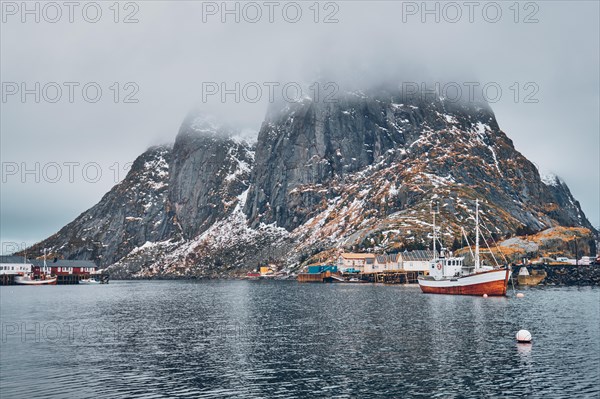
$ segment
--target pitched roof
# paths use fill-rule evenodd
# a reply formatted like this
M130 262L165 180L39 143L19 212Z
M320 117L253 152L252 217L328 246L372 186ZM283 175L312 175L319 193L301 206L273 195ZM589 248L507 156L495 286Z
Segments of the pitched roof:
M404 262L405 261L429 261L433 259L437 256L437 250L435 254L430 250L416 250L414 251L407 251L400 254Z
M400 254L396 253L393 253L388 255L388 262L394 263L399 261L401 258L400 259Z
M342 257L346 259L370 259L368 258L374 259L375 255L374 254L362 253L342 253L341 256Z
M99 267L93 261L89 260L77 260L51 259L46 260L48 267L76 267L95 268ZM35 266L43 267L43 259L33 259L29 262Z
M54 266L59 267L76 267L97 268L96 263L90 260L80 260L48 259L46 264L50 267ZM2 255L0 258L0 263L7 264L24 264L24 259L22 256L6 255ZM43 259L27 259L26 264L30 264L34 266L38 266L43 267Z
M0 263L7 264L11 264L24 263L24 257L20 256L8 255L3 255L1 256L0 257ZM26 263L31 263L28 259Z

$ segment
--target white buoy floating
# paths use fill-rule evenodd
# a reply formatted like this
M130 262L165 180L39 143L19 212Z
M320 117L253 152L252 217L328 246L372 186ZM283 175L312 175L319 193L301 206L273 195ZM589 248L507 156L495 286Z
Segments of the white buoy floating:
M522 298L526 296L522 293L517 293L516 296L518 298Z
M525 330L519 330L516 335L516 340L520 343L531 343L532 339L531 333L529 331Z
M489 296L487 294L483 294L483 298L487 298Z

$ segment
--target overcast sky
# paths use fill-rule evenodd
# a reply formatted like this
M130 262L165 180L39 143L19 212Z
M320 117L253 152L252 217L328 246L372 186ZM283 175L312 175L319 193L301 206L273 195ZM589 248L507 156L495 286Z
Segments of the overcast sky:
M597 1L557 1L525 2L515 7L512 2L480 3L472 8L437 5L438 13L425 14L420 2L362 1L321 2L275 3L271 9L260 1L244 8L244 3L228 2L228 8L240 11L224 15L220 2L121 2L118 13L112 2L81 2L71 10L59 2L61 9L28 2L29 10L39 9L39 23L34 14L23 13L22 2L2 2L1 51L1 155L2 159L1 230L3 249L12 242L31 244L52 234L95 203L125 174L125 167L150 145L172 142L186 113L193 107L204 108L248 128L258 130L269 101L265 82L309 82L324 74L340 84L357 79L368 82L388 75L406 82L436 81L447 82L477 81L503 91L492 105L502 129L510 136L518 150L544 170L552 171L566 181L594 226L600 226L599 104L599 7ZM211 82L232 88L254 82L265 89L256 102L251 90L236 103L230 94L223 105L206 91L214 87ZM437 3L428 3L427 8L434 11ZM23 176L24 167L35 171ZM57 101L57 85L63 91ZM96 178L98 164L103 175ZM23 100L23 88L30 91ZM57 164L63 175L56 176Z

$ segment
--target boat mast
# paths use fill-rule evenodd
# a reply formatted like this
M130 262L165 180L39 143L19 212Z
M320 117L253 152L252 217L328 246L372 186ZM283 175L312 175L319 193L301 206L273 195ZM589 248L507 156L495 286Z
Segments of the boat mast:
M48 273L47 272L46 254L46 248L44 248L44 263L43 261L44 269L44 274Z
M436 256L436 222L435 218L436 212L434 211L433 204L433 199L430 203L430 210L432 214L433 218L433 253L434 259Z
M480 259L479 236L480 232L479 231L479 208L478 199L476 199L476 227L475 236L476 234L475 241L475 270L478 270L480 267Z

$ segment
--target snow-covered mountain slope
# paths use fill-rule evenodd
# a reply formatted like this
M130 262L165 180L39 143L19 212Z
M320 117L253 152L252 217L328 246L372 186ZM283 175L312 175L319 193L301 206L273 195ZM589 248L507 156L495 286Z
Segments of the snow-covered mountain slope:
M239 205L239 197L248 188L254 153L250 145L236 136L238 132L216 123L203 115L191 114L183 123L173 146L166 146L151 148L137 158L125 179L108 192L99 203L85 212L54 235L28 250L30 254L49 248L52 254L67 258L92 259L97 261L103 266L108 266L131 253L139 254L153 247L150 243L167 243L180 245L202 233L219 220L224 219Z
M164 151L165 167L153 170L152 163L137 161L139 171L133 171L98 204L36 248L49 246L67 258L84 257L98 260L116 276L217 276L245 271L269 260L292 266L316 255L323 259L341 248L360 250L393 250L425 247L429 242L430 222L429 205L432 198L439 199L444 241L449 245L460 238L460 227L472 227L475 198L482 200L482 222L492 236L499 238L561 226L582 227L594 231L564 182L557 178L541 177L536 167L514 148L512 141L501 130L489 105L482 103L461 104L440 98L405 97L399 92L381 91L344 93L333 104L309 100L270 109L254 145L236 137L238 133L194 113L184 121L172 149L152 149L141 158ZM106 225L127 226L133 222L131 230L121 228L116 236L88 233L89 229L103 230ZM84 249L80 237L102 243L93 253ZM153 172L161 180L147 182ZM136 190L140 184L150 192ZM121 194L135 191L137 196Z
M182 236L180 228L175 222L168 201L171 157L172 151L171 146L161 146L148 149L135 160L125 179L112 188L96 205L84 212L54 235L28 249L28 254L43 253L43 248L48 248L51 254L69 259L92 259L103 265L110 265L143 243L162 240L165 235L177 240Z

